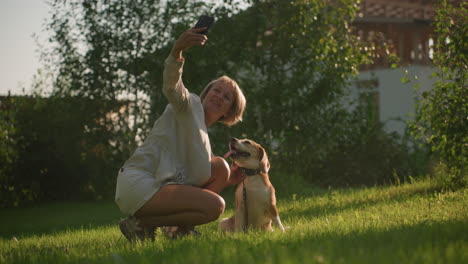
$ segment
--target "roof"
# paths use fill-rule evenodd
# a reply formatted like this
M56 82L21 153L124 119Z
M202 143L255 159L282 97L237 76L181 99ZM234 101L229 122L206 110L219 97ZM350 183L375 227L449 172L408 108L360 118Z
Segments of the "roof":
M402 20L402 21L409 20L432 21L435 15L436 3L440 1L432 0L361 0L360 5L360 10L358 13L357 20L375 20L375 18L388 19L395 21ZM465 1L462 0L447 0L450 4L458 5Z

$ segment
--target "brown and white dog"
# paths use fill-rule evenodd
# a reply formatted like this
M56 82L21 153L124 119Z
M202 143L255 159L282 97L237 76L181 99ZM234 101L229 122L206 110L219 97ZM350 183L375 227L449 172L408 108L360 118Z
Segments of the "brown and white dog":
M250 229L256 229L272 231L272 223L284 232L285 230L281 222L276 204L275 190L269 179L268 173L270 165L267 155L262 146L250 140L232 138L230 142L230 151L226 153L225 158L229 157L239 168L244 175L244 180L237 186L235 194L235 212L232 217L222 219L219 224L222 231L236 232L243 231Z

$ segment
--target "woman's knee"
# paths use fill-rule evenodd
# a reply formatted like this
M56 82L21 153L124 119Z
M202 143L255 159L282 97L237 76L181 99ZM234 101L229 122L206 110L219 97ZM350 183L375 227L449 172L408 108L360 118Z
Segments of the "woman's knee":
M225 203L224 199L220 196L216 194L212 199L207 213L209 220L210 221L214 221L218 219L224 212L225 208Z
M211 171L212 177L214 177L219 180L227 181L229 178L230 171L228 163L223 158L219 157L213 157L211 160Z

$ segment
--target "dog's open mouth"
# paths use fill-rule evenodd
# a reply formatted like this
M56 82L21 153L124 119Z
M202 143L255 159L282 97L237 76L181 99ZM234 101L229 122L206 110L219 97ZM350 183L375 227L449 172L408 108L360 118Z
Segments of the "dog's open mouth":
M230 144L230 149L224 156L225 159L229 158L233 158L234 159L240 157L249 157L250 155L250 153L248 152L243 152L236 149L235 146L231 145Z

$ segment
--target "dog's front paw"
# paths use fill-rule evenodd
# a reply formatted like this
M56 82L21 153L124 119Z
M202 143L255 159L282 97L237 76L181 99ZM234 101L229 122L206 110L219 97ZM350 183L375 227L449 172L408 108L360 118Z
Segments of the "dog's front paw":
M233 232L234 230L234 218L232 217L230 218L225 218L220 221L219 224L220 229L224 232Z

